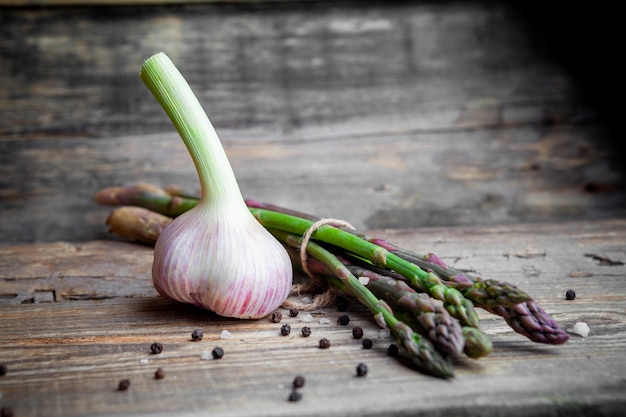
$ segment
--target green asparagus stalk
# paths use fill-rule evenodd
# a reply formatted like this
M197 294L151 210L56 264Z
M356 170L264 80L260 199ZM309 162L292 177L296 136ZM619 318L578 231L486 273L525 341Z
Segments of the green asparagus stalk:
M515 286L494 280L482 280L448 266L432 253L425 255L417 254L391 244L382 239L371 238L357 231L344 230L345 234L352 234L377 246L381 247L423 271L427 271L435 275L434 285L429 286L435 292L441 293L440 286L452 286L464 297L463 303L474 303L492 313L503 317L515 331L538 343L560 344L566 342L569 336L530 296ZM98 203L106 205L119 205L126 204L149 208L156 212L174 217L177 213L184 212L197 203L191 193L176 192L168 193L150 186L138 186L134 187L111 187L98 193L95 199ZM281 213L285 213L304 220L315 221L316 217L277 206L252 200L245 200L251 210L260 208ZM421 290L426 286L420 280L429 278L421 275L419 279L408 280L410 284ZM145 234L138 230L132 234L138 234L134 240L144 241ZM470 326L476 327L477 315ZM181 194L188 197L181 200ZM452 292L452 299L456 293ZM447 308L455 309L447 305Z
M475 359L486 356L491 353L493 346L489 337L479 329L473 327L463 326L459 337L463 338L462 345L464 354L469 357ZM416 318L421 313L417 311L404 310L400 305L394 303L393 298L388 298L387 302L392 305L395 317L407 324L414 330L426 337L429 337L428 332L430 329L427 323L419 323ZM346 261L342 261L357 278L363 277L368 278L370 282L366 285L372 292L376 296L383 299L386 295L376 291L377 287L371 287L371 280L373 275L378 275L391 281L397 281L393 276L393 271L387 271L391 275L382 275L371 270L353 265ZM322 264L314 258L310 257L307 259L309 271L317 276L332 276L332 272ZM301 260L295 248L299 247L299 240L294 240L286 246L294 265L301 268L300 264ZM441 348L438 344L443 339L433 340L431 337L431 342L442 354L446 355L446 350ZM429 298L420 297L425 304L428 300L436 305L435 301ZM450 316L446 310L439 307L438 309L441 313ZM443 332L446 329L452 333L455 329L440 328L438 329ZM437 322L436 317L433 321ZM398 279L402 280L402 276Z
M308 254L323 264L329 270L334 274L326 278L328 282L344 292L351 294L373 313L378 324L388 327L396 339L403 355L410 359L412 363L422 370L437 376L446 378L454 376L451 362L439 354L430 341L422 337L409 326L396 318L387 304L378 298L360 282L338 258L330 252L314 242L310 241L306 248ZM298 246L302 243L302 238L280 230L268 229L277 239L287 245Z
M377 297L386 301L389 305L400 308L412 314L415 322L419 327L421 334L427 337L439 351L454 358L463 352L464 342L461 326L441 305L425 294L420 294L411 288L403 281L399 281L387 276L381 275L361 267L347 264L348 269L356 276L366 278L369 282L365 285Z
M472 303L464 297L457 289L446 287L434 273L425 271L411 263L390 253L384 248L364 240L355 235L331 226L322 226L311 235L313 239L342 248L370 261L372 264L393 270L405 277L411 285L419 290L430 294L433 298L441 300L449 313L464 325L478 327L478 317ZM277 212L255 208L250 208L251 212L265 228L280 230L302 236L312 225L314 221Z
M433 253L422 255L395 246L392 252L406 260L416 264L424 269L431 270L439 276L449 285L455 286L460 291L478 307L489 308L495 306L500 306L509 307L532 299L529 295L517 287L511 284L492 279L484 280L478 277L474 277L447 265ZM393 246L385 241L384 247L389 249ZM377 239L377 244L382 244L382 240Z
M471 358L476 359L487 355L492 352L493 345L491 339L483 332L479 329L474 327L464 326L462 328L464 340L464 354Z
M467 286L460 291L478 306L483 308L493 314L503 317L513 330L535 342L549 344L564 344L569 338L567 332L535 301L527 294L515 286L494 280L483 280L464 273L447 265L432 253L425 255L416 254L404 249L395 247L394 253L411 262L416 262L424 268L430 269L452 282L471 282L471 286ZM394 246L380 239L377 243L393 251Z
M176 217L189 210L197 204L199 200L172 195L159 188L139 184L141 185L126 187L109 187L101 190L95 195L94 200L100 204L112 206L137 206L145 208L170 217Z

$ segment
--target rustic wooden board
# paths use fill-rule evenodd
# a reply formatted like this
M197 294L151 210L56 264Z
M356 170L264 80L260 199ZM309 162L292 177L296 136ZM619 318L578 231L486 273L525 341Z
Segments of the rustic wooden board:
M289 136L241 135L241 131L221 130L220 133L244 196L319 215L345 219L361 229L510 223L581 219L592 220L626 215L626 189L620 188L621 175L611 163L608 150L601 147L593 129L538 129L523 126L471 131L465 129L425 132L409 127L383 127L373 132L370 125L354 123L349 134L339 127L296 141ZM146 182L164 186L176 184L193 191L198 190L198 180L190 158L181 140L175 133L98 140L64 139L58 142L44 139L5 141L8 152L0 156L0 175L5 185L0 206L2 214L0 241L9 242L101 239L106 233L104 222L110 209L93 203L93 197L100 188Z
M159 132L170 126L137 77L142 61L161 49L173 58L209 108L212 120L219 127L268 127L280 130L380 115L404 115L412 119L424 112L461 108L468 102L484 98L499 100L513 108L530 104L550 109L541 115L544 122L575 121L588 113L569 74L533 45L519 17L504 5L462 4L388 4L340 2L336 4L195 5L164 7L89 7L4 9L0 17L3 29L0 56L0 106L4 110L0 126L1 135L102 137Z
M626 251L626 224L625 220L534 225L380 230L371 233L420 252L434 251L450 264L489 277L504 279L523 287L568 330L579 320L588 323L592 331L586 339L575 335L563 346L536 345L511 331L499 318L480 312L482 327L494 341L494 353L480 360L457 360L455 379L445 381L422 375L385 354L389 340L378 338L378 331L369 315L358 304L350 304L351 326L343 327L334 323L339 313L333 306L316 311L312 337L304 338L297 333L304 324L286 314L283 322L292 324L291 336L279 336L280 325L267 320L245 321L220 318L208 312L167 302L155 294L150 282L151 248L111 241L6 246L0 249L0 335L0 362L8 365L8 373L0 378L1 405L11 407L18 416L133 415L206 415L229 416L299 415L358 416L431 415L495 416L590 415L619 416L626 408L626 363L622 360L626 349ZM374 349L365 352L350 334L352 325L361 325L375 342ZM307 378L301 403L287 402L290 384L298 373ZM221 360L201 360L202 353L219 345L227 352ZM354 368L361 361L370 366L367 378L356 378ZM206 337L200 342L191 342L190 335L195 328L203 328ZM132 387L126 392L116 391L119 379L130 378ZM316 348L320 337L328 337L333 344L327 351ZM165 346L161 355L150 354L150 344L159 341ZM564 300L564 294L569 287L578 293L575 301ZM153 374L159 366L167 372L164 380L155 380ZM220 339L221 330L231 331L232 339ZM319 317L330 318L331 324L319 324ZM37 297L41 291L54 294L49 297Z
M198 188L190 161L162 111L137 76L142 60L161 49L169 54L185 74L221 134L245 195L317 214L345 218L361 228L443 226L610 218L625 215L626 189L619 154L567 70L550 57L514 10L504 5L464 2L448 4L320 4L211 5L128 7L3 8L0 17L0 201L0 242L19 242L102 239L107 209L95 206L90 199L99 188L142 181Z

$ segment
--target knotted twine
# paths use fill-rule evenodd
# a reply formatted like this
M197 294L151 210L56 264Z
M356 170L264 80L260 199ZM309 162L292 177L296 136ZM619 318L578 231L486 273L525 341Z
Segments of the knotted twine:
M310 292L319 287L326 287L322 293L315 296L311 302L296 302L289 300L285 300L281 306L285 308L296 308L300 310L310 311L328 306L335 301L337 293L337 289L328 285L309 270L308 263L307 247L313 233L321 227L325 225L329 225L335 227L346 227L354 230L355 228L349 223L340 219L326 218L314 222L304 233L299 250L300 261L304 272L312 279L312 282L308 282L301 284L297 284L292 287L291 294L296 294L299 296L301 292Z

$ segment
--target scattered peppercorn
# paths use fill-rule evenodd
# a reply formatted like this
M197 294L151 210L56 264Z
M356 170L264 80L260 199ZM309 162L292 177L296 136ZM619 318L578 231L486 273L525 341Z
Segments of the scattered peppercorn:
M399 353L399 349L397 345L392 343L393 344L390 344L387 350L388 355L394 357L398 356Z
M271 321L275 323L277 323L281 321L282 319L282 313L279 311L274 311L271 315Z
M292 402L296 402L301 400L302 396L302 394L296 390L294 389L293 389L290 394L288 398L289 401Z
M350 320L349 316L345 315L342 315L337 318L337 324L341 325L345 325L344 326L349 324Z
M289 313L291 317L295 317L298 316L299 312L297 308L294 307L289 310Z
M120 381L118 385L118 390L121 391L127 391L130 386L130 380L128 379L124 379Z
M373 343L371 339L363 339L362 344L362 345L364 349L371 349L373 345Z
M330 341L328 339L324 338L323 338L319 340L319 348L322 349L328 349L331 345Z
M573 300L576 298L576 294L574 290L570 289L569 288L566 292L565 297L567 300Z
M165 373L163 369L162 368L158 368L155 372L155 379L163 379L165 377Z
M220 347L215 347L212 352L212 355L214 359L219 359L223 357L224 355L224 350Z
M3 364L0 364L0 376L3 376L7 374L8 370L8 369L7 365Z
M363 363L359 363L356 368L356 370L357 376L362 377L366 375L368 371L368 370L367 366Z
M291 330L291 326L289 324L286 324L282 325L280 330L281 334L281 335L286 336L290 334Z
M152 353L154 354L158 354L162 353L163 349L163 345L161 343L155 342L157 343L153 343L150 347Z
M364 333L362 328L360 327L354 327L352 331L353 337L356 339L360 339L362 338Z
M12 408L8 407L2 407L0 410L0 416L3 417L13 417L14 415Z
M302 336L307 337L309 337L311 334L311 328L307 326L306 326L301 329L302 335Z
M196 329L192 332L191 337L193 341L201 341L203 338L203 331L200 329Z
M294 388L300 388L304 386L305 384L305 379L303 376L299 375L294 378L293 385Z

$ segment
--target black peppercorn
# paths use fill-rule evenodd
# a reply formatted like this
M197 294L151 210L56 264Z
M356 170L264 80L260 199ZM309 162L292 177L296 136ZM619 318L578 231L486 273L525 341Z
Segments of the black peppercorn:
M356 368L356 370L357 376L362 377L366 375L368 371L368 369L366 365L362 363L359 363Z
M8 370L8 369L7 365L3 364L0 364L0 376L3 376L7 374Z
M155 372L155 379L163 379L165 377L165 373L163 369L162 368L158 368Z
M330 341L328 339L324 338L323 338L319 340L319 348L322 349L328 349L331 345Z
M281 335L286 336L290 334L291 330L291 326L289 324L286 324L282 325L280 330L281 334Z
M311 328L306 326L301 329L302 335L302 336L307 337L309 337L311 334Z
M295 317L298 316L299 312L297 308L291 308L289 311L289 313L291 317Z
M279 311L274 311L271 315L271 321L275 323L277 323L281 321L282 319L282 313Z
M124 379L120 381L118 385L118 390L121 391L127 391L130 386L130 380L128 379Z
M214 359L219 359L223 357L224 355L224 350L220 347L215 347L212 352L212 355Z
M574 290L570 289L569 288L566 292L565 297L567 300L573 300L576 298L576 294Z
M157 343L153 343L150 347L152 353L155 354L160 354L163 350L163 346L161 343L155 342Z
M360 327L354 327L352 331L353 337L356 339L360 339L362 338L364 333L362 328Z
M302 394L296 390L292 390L288 398L289 401L292 402L296 402L301 400L302 396Z
M398 356L399 353L399 349L397 345L392 343L393 344L390 344L387 350L388 355L394 357Z
M299 388L303 387L305 383L305 379L303 376L299 375L294 378L293 385L294 388Z
M345 315L342 315L337 318L337 324L341 325L345 325L344 326L349 324L350 320L349 316Z
M0 410L0 417L13 417L14 415L12 408L8 407L2 407Z
M196 329L192 332L191 337L193 341L201 341L203 338L203 331L200 329Z
M362 344L362 345L364 349L371 349L373 345L373 343L371 339L363 339Z

